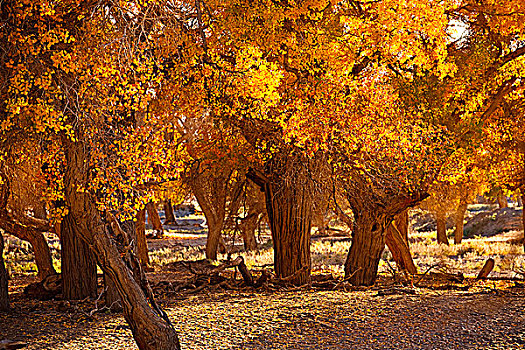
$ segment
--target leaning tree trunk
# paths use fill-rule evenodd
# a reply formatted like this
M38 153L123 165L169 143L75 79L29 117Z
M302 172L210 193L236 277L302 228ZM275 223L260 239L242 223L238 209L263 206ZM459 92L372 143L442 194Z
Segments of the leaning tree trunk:
M463 238L464 230L464 221L465 213L467 209L467 204L460 204L456 212L455 219L454 241L454 244L460 244Z
M152 225L154 232L155 230L155 235L159 237L163 235L163 229L162 225L156 204L155 205L152 201L146 205L146 210L148 215L148 219L149 223Z
M174 212L172 204L170 200L165 200L163 203L164 213L165 211L165 218L164 225L171 224L176 224L176 220L174 214Z
M88 297L97 297L97 266L95 258L87 243L80 237L84 234L80 230L79 224L70 213L63 218L61 225L61 264L63 287L63 295L65 299L72 300L79 300Z
M78 236L91 247L103 272L113 281L122 302L124 316L129 325L139 349L144 350L179 350L180 346L177 334L167 316L156 304L151 291L143 272L139 281L135 280L133 275L128 267L122 259L115 243L110 237L107 226L103 222L96 207L96 197L88 191L77 191L78 187L86 188L89 182L88 177L89 173L87 151L83 143L79 142L72 142L64 137L66 161L66 168L64 176L65 196L70 212L69 214L78 227ZM134 259L134 269L140 271L140 265L138 259Z
M33 249L35 260L38 270L37 278L41 280L50 275L57 274L53 266L50 250L46 240L41 232L30 226L25 226L14 220L8 215L4 215L2 219L0 216L0 226L5 232L13 235L20 239L27 241L30 243Z
M265 191L266 205L273 243L274 253L274 267L276 275L280 278L289 278L289 282L296 285L303 285L311 282L311 264L310 249L312 216L313 214L312 195L305 184L298 182L289 183L283 180L265 183Z
M445 213L441 212L437 212L436 214L437 234L437 239L438 243L449 245L448 239L446 233L446 217Z
M345 279L349 279L352 284L369 286L374 284L376 279L379 263L385 244L385 231L389 224L385 218L381 216L374 216L374 211L370 210L362 211L358 213L354 212L355 222L353 232L352 244L345 264Z
M139 211L138 210L136 218L137 218L136 225L136 238L137 254L141 264L143 267L147 267L149 264L149 257L146 237L145 230L145 209L143 209Z
M9 308L8 285L8 276L3 256L4 245L3 238L2 234L0 232L0 311L9 311L10 307Z
M396 217L395 221L387 227L385 241L390 251L395 262L400 270L405 270L412 274L417 274L417 268L412 258L409 247L408 240L408 224L406 219L408 218L407 210L405 212Z

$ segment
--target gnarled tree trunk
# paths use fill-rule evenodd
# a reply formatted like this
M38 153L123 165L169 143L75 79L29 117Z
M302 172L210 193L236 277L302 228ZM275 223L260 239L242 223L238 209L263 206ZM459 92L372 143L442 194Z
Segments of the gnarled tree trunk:
M436 215L437 235L437 242L443 244L449 245L449 244L446 232L446 216L444 212L437 212Z
M99 265L103 271L113 282L121 299L125 319L129 324L135 340L140 350L179 350L180 346L177 335L167 316L156 304L143 272L136 281L133 273L123 261L115 243L110 237L107 224L105 225L96 207L96 198L87 191L82 192L76 191L78 187L86 188L89 181L89 163L87 155L89 151L82 142L73 142L68 139L64 138L66 159L66 168L64 177L66 202L69 208L69 215L76 225L78 235L85 243L89 242L89 246L95 254ZM138 259L133 259L133 269L141 271ZM80 139L82 135L77 135Z
M312 195L305 184L277 180L266 183L264 187L268 217L272 235L274 254L274 267L276 275L281 278L294 277L290 279L291 284L302 285L310 282L311 264L310 248L312 213L313 215Z
M0 218L0 226L5 232L13 235L20 239L28 241L32 246L38 271L37 278L41 280L50 275L57 274L53 266L50 250L46 240L42 233L30 226L24 226L8 216L6 217Z
M457 209L455 216L455 221L454 240L454 244L460 244L462 240L464 231L464 221L465 213L467 209L467 204L461 203Z
M385 244L385 231L389 224L386 217L381 215L375 216L373 212L368 210L359 212L354 211L355 224L354 225L352 243L345 265L345 279L349 279L352 284L369 286L374 284L376 279L379 263Z

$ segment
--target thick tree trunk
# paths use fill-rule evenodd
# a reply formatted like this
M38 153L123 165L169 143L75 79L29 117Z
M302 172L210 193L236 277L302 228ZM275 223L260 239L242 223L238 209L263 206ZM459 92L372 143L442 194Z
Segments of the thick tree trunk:
M180 346L177 335L167 316L156 304L150 287L140 267L139 261L131 253L133 272L138 271L139 275L133 274L121 258L121 254L131 254L127 251L119 252L114 241L110 238L107 227L103 222L96 208L96 198L87 191L77 191L78 186L86 188L89 174L87 152L82 143L78 142L72 142L64 138L65 143L66 163L67 164L64 178L66 199L70 211L70 215L78 226L78 236L89 243L103 272L112 280L119 294L124 311L124 316L130 327L139 349L144 350L179 350Z
M525 195L521 195L523 196L518 196L517 199L517 206L519 207L523 207L523 203L525 200Z
M376 279L379 263L385 244L386 228L388 224L385 218L373 216L373 212L369 210L360 212L358 215L354 212L355 221L353 233L352 243L345 265L345 279L349 279L352 284L369 286L374 284Z
M274 267L276 275L281 278L289 278L291 283L297 285L303 285L310 282L311 264L310 249L312 216L313 212L312 195L305 184L299 182L275 181L264 184L266 205L272 236L274 251Z
M157 206L153 203L151 202L146 205L146 210L148 215L148 219L149 223L152 225L154 232L155 230L155 235L159 237L163 235L163 229L159 214L158 213Z
M136 238L137 254L141 264L143 267L147 267L149 264L149 257L146 237L145 230L145 208L137 212L136 231Z
M61 265L63 285L63 295L65 299L72 300L79 300L88 297L97 297L97 266L95 258L87 243L81 239L82 232L72 215L68 213L61 223Z
M9 305L8 286L8 276L3 256L4 245L3 238L2 234L0 232L0 311L9 311L10 307Z
M446 232L446 217L445 213L441 212L437 212L436 214L437 234L437 242L443 244L449 245L449 244Z
M37 278L41 280L50 275L57 274L53 266L50 250L46 240L42 233L30 226L24 226L8 216L3 218L0 218L0 226L5 232L13 235L20 239L27 241L31 244L34 252L35 260L38 270Z
M456 212L455 219L454 241L454 244L460 244L462 240L464 231L464 221L465 213L467 209L467 204L460 204Z
M174 214L174 212L172 204L170 200L165 200L163 203L164 210L165 214L165 218L164 225L169 224L176 224L176 220Z
M402 214L398 216L394 222L388 226L386 233L385 241L397 265L400 270L405 270L412 274L417 274L417 268L412 258L409 247L407 234L405 234L407 226L404 221L405 216L403 212Z
M408 246L408 238L409 218L409 210L407 209L395 217L395 224L398 230L407 244Z

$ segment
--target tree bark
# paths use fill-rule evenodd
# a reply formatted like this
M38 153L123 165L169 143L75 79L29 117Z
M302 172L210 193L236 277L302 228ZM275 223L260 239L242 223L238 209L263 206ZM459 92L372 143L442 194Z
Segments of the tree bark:
M165 218L164 225L169 224L176 224L176 220L174 214L174 212L172 204L170 200L165 200L163 203L164 210L165 214Z
M159 214L158 213L157 206L152 202L151 202L146 205L146 210L148 215L148 219L149 223L152 225L154 232L155 230L155 235L159 237L163 235L163 229Z
M4 245L3 236L0 232L0 311L4 311L6 312L10 310L9 302L8 289L8 276L3 256Z
M525 252L525 206L522 204L522 219L524 235L523 242L523 246ZM525 195L524 193L521 197L522 199L522 203L524 203L525 203Z
M257 243L255 233L258 223L260 215L259 213L250 213L247 217L243 218L240 223L239 226L242 235L244 246L245 251L255 250L257 247Z
M122 307L118 291L115 285L111 279L105 274L104 274L105 296L104 294L105 300L105 306L112 312L122 312Z
M63 295L65 299L72 300L79 300L88 297L97 297L97 266L95 258L87 243L81 239L82 234L76 220L69 214L63 218L61 225L61 265L63 284Z
M497 199L498 205L500 209L507 208L508 206L508 202L506 196L500 191L497 196Z
M157 305L138 260L129 250L119 252L115 243L110 237L107 224L105 225L96 207L96 197L88 191L77 191L79 187L86 188L89 181L89 174L87 150L82 142L73 142L64 137L64 147L66 158L66 167L64 176L65 192L66 201L69 207L69 215L76 224L78 234L91 248L95 254L99 265L103 271L113 282L119 294L124 311L124 316L130 327L139 349L144 350L179 350L180 346L177 334L167 316ZM132 272L122 259L120 254L131 254ZM81 135L76 136L81 139Z
M311 282L311 259L310 254L311 226L313 210L311 194L308 190L308 186L299 182L289 183L282 180L265 183L265 191L266 205L272 236L274 251L274 267L277 277L282 279L294 276L288 282L297 285L303 285Z
M445 213L441 212L437 212L436 214L437 234L437 242L443 244L449 245L449 244L446 232L446 217Z
M345 279L349 279L352 284L368 286L375 284L379 263L385 244L385 232L386 228L389 224L385 218L380 216L374 216L373 212L368 210L358 213L354 212L355 222L353 232L352 244L345 264Z
M464 232L464 221L465 213L467 209L467 204L460 204L456 212L455 219L454 241L454 244L460 244L462 240Z
M146 237L145 230L145 208L137 212L136 231L136 238L137 254L141 264L143 267L147 267L149 264L149 257Z
M46 240L42 233L29 226L24 226L21 224L8 217L0 218L0 226L5 232L13 235L20 239L27 241L30 243L33 249L35 260L38 270L37 278L41 280L50 275L57 274L53 266L51 254Z
M405 270L412 274L417 274L417 268L412 258L409 247L407 235L403 232L407 232L404 220L405 215L403 213L398 216L394 222L388 226L386 233L385 241L397 265L400 270ZM398 229L399 226L401 230Z

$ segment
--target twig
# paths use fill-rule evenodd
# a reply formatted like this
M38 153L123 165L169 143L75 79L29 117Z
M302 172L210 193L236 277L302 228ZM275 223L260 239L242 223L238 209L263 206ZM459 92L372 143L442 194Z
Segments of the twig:
M430 270L440 265L438 262L437 264L435 264L429 267L418 280L415 284L416 287L419 287L419 282L421 282L421 280L425 277L428 272L430 272Z

